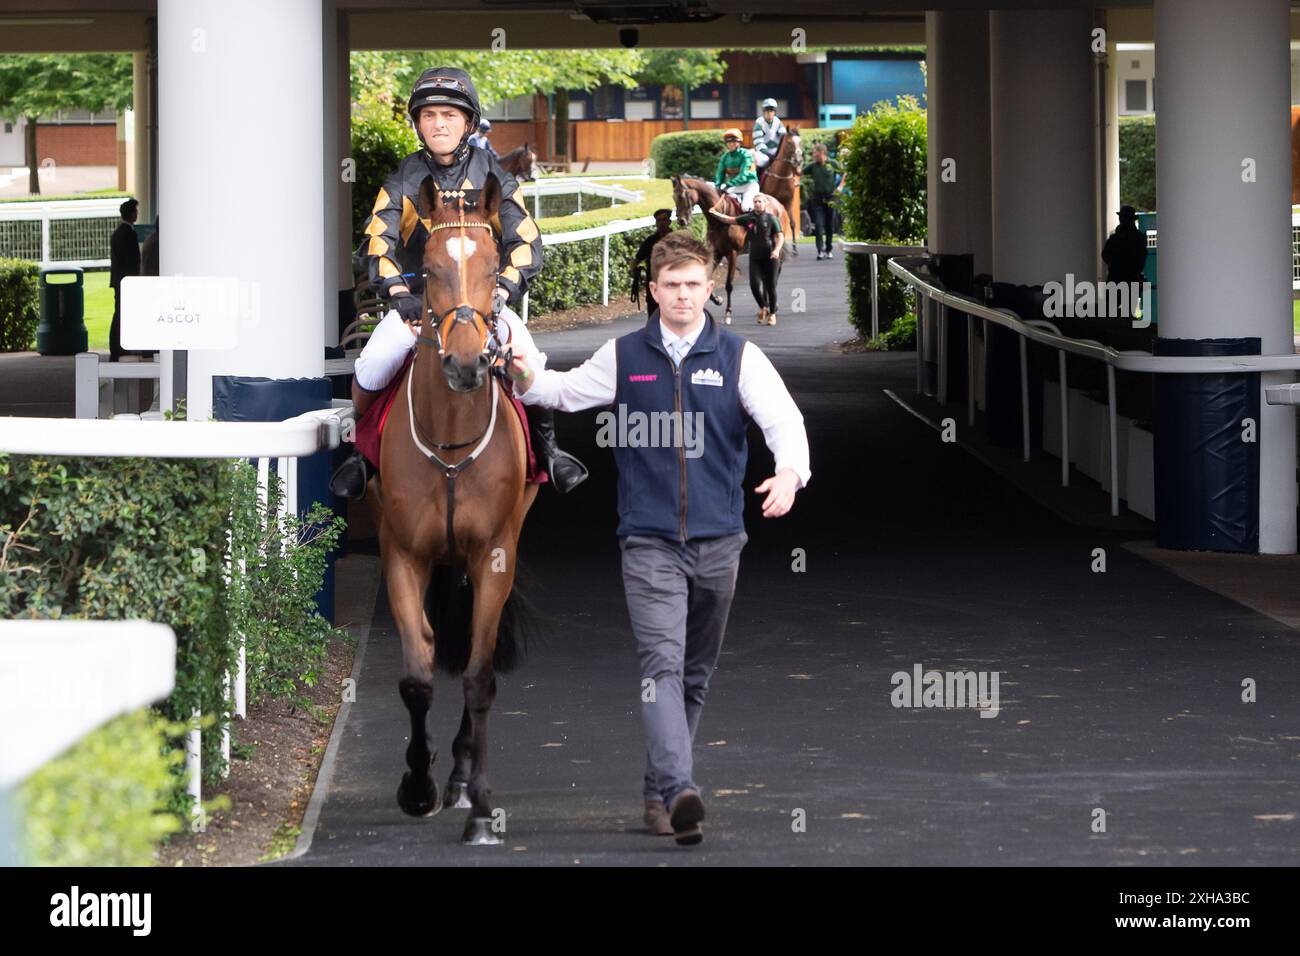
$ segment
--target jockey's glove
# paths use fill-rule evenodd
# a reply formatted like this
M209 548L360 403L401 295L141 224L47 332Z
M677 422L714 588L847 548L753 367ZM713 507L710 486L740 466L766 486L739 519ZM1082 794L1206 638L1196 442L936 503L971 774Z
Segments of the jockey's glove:
M403 320L407 322L421 322L424 316L424 306L422 296L406 293L401 293L392 297L390 301L391 308L397 311Z

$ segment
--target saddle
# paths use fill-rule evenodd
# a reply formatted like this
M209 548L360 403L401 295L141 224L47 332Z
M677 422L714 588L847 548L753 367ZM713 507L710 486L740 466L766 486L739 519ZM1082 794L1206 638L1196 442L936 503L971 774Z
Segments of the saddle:
M392 406L400 391L400 386L413 359L413 353L406 360L396 376L356 424L354 445L377 469L378 465L381 439ZM534 484L546 483L549 479L547 472L540 466L533 448L531 432L523 403L507 388L507 395L511 405L518 415L523 429L527 454L527 483ZM494 375L489 383L490 387L499 387Z
M724 193L720 198L723 208L719 211L726 215L733 216L738 216L742 214L742 208L739 198L729 193Z

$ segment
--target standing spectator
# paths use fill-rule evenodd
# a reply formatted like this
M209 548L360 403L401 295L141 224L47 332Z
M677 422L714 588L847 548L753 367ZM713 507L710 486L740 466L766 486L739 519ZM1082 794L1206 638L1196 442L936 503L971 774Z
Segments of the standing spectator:
M1137 228L1135 207L1124 205L1118 213L1119 224L1114 232L1107 238L1102 251L1102 257L1108 268L1107 281L1128 283L1145 281L1143 271L1148 252L1146 234Z
M642 242L636 251L632 265L632 285L631 300L634 304L638 304L642 275L646 275L648 281L649 260L655 244L671 231L672 209L662 208L655 211L655 231ZM647 317L657 311L657 304L647 284L645 294Z
M478 124L478 132L471 135L468 139L469 145L485 150L491 154L494 159L499 159L499 155L490 142L488 135L491 129L491 122L484 117Z
M121 346L120 331L120 285L122 277L138 275L140 271L141 255L139 240L133 225L138 215L138 201L130 198L119 206L121 221L111 236L110 245L110 286L114 294L114 310L110 326L110 361L116 362L125 354Z
M803 174L811 177L812 183L810 194L809 213L814 226L818 260L832 258L833 215L831 203L843 188L844 181L837 164L829 159L827 147L819 142L812 147L813 161L804 167Z

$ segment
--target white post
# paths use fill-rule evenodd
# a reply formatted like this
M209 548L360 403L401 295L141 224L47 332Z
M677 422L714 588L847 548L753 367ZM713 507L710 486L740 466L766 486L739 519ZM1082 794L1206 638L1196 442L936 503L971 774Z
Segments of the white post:
M51 263L51 232L50 211L48 205L43 205L41 216L41 267L48 267Z
M947 366L948 350L947 346L948 330L947 316L948 306L942 302L937 302L935 308L937 333L937 365L938 369L937 400L940 405L947 405Z
M1067 376L1067 359L1066 352L1062 349L1058 349L1058 360L1060 400L1061 456L1061 486L1069 486L1069 457L1070 453L1069 440L1069 400ZM1114 368L1108 364L1108 368Z
M878 277L879 261L877 253L873 251L870 255L871 301L871 336L874 340L879 337Z
M974 347L974 316L966 314L967 369L968 389L967 388L968 420L968 426L973 427L975 423L976 402L975 397L975 370Z
M1117 419L1117 401L1115 379L1115 367L1107 362L1108 398L1109 452L1110 456L1109 463L1111 490L1111 516L1119 516L1118 459Z
M100 357L98 352L77 353L74 360L75 394L75 417L79 419L97 419L99 408L99 369Z
M602 305L607 306L609 302L609 250L610 236L607 231L602 237Z
M200 710L196 708L191 715L191 724L186 736L186 754L187 792L193 800L193 821L203 825L201 782L201 738L200 723L202 715Z
M522 299L521 318L524 324L527 325L529 318L529 295L526 291Z
M221 730L221 742L223 759L222 778L229 777L231 733L230 724L224 709L220 716ZM230 672L226 671L223 684L225 701L229 701L231 696L231 679Z
M533 197L534 212L533 210L533 217L536 221L540 219L540 188L534 192Z
M1031 454L1030 417L1028 399L1027 339L1021 333L1018 337L1019 345L1022 418L1022 431L1023 461L1029 462Z

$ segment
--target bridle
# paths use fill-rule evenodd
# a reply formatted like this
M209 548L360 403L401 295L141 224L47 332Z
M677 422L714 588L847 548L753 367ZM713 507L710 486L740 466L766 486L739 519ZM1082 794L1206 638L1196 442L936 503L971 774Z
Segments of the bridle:
M794 158L783 158L780 154L780 149L778 149L778 155L774 157L765 175L771 178L789 180L797 178L801 172L801 145L795 141L794 148ZM773 169L779 162L792 168L792 172L782 174L777 172ZM782 140L782 147L787 139L796 139L798 134L787 134Z
M446 532L451 564L455 566L456 552L453 528L455 479L475 461L491 441L497 418L499 390L495 382L488 382L491 393L489 419L483 431L473 438L462 442L423 442L413 408L412 383L415 376L414 365L419 359L419 344L436 348L439 356L446 355L443 327L449 325L474 324L479 331L483 342L480 354L488 357L490 369L501 359L503 369L512 360L512 348L500 349L495 340L498 318L495 294L493 313L489 316L465 301L468 256L465 252L468 229L483 229L493 232L489 222L465 219L465 190L445 190L440 193L444 200L456 198L458 202L458 220L433 225L429 229L430 234L443 229L457 228L461 242L461 253L458 257L460 302L442 316L434 327L435 339L422 334L417 335L417 353L407 377L406 394L410 432L413 443L426 457L442 471L447 480ZM476 445L465 458L454 464L443 460L433 449L448 451L463 448ZM426 306L425 315L431 314ZM426 273L426 295L428 290Z

